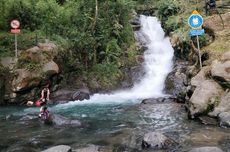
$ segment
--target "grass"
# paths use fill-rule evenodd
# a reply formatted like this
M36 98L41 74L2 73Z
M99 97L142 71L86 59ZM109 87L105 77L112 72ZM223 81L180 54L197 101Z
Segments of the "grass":
M37 44L37 42L43 42L45 38L45 34L41 31L36 31L32 32L25 30L21 30L21 33L17 35L18 46L18 50L25 50ZM14 40L15 39L14 35L7 31L1 31L0 34L0 57L13 56L14 56L14 51L15 49Z
M210 60L221 59L219 58L223 55L222 54L228 51L230 51L230 30L228 29L224 29L226 30L221 31L216 34L217 35L215 41L209 45L205 47L201 50L206 51L210 54Z

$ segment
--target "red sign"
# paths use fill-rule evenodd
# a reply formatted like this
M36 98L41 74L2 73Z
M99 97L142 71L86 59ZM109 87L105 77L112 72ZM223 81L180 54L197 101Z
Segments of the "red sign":
M12 28L16 29L20 27L20 22L17 20L12 20L10 25L11 25Z
M11 33L16 34L20 33L20 29L11 29Z

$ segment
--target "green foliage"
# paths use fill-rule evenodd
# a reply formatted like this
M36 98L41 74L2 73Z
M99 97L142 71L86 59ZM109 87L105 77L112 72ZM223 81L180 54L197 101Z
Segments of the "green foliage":
M95 0L91 0L87 1L83 0L1 0L0 5L1 16L0 17L0 30L5 33L4 38L1 38L0 45L0 54L3 55L3 52L12 52L12 56L14 53L14 36L6 33L11 29L9 24L12 19L18 19L21 24L21 32L18 36L18 50L25 50L32 46L37 44L37 42L44 42L45 38L49 39L60 46L61 49L56 59L56 62L61 63L61 69L63 73L88 71L96 68L100 71L108 71L108 67L103 65L108 65L112 69L116 71L117 68L122 65L129 65L128 61L134 63L135 61L134 55L135 49L130 50L130 46L134 46L134 37L132 28L129 22L132 17L132 9L136 7L136 4L141 3L141 1L131 0L110 0L104 1L98 0L98 15L95 19L95 9L96 5ZM26 67L31 70L39 68L39 64L31 62L29 59L23 58L19 60L18 67ZM106 75L102 73L102 77L106 77ZM144 3L148 3L151 1L147 0Z
M21 30L21 33L17 35L18 49L19 50L25 50L37 44L37 42L44 42L44 38L45 34L41 31L37 30L32 32L27 30ZM4 57L7 56L14 56L15 45L14 40L15 39L14 35L8 32L0 32L0 56ZM57 38L56 38L58 43L61 41L58 41L58 36Z
M0 36L0 57L13 56L14 54L13 50L12 52L14 45L14 39L13 35L11 35L7 33L2 33L1 31Z
M159 1L158 4L158 10L157 14L159 18L163 21L166 21L168 17L174 15L178 13L180 9L180 5L178 1L176 0L161 0L163 1Z
M41 63L38 61L32 61L30 57L29 57L27 53L23 53L23 51L18 59L18 61L16 67L19 68L26 68L28 70L32 71L36 70L40 70L41 68Z
M164 27L167 33L172 32L170 31L174 31L178 29L184 25L183 18L179 17L181 16L176 16L175 15L171 16L166 20L164 25L165 25Z
M25 68L30 71L40 70L41 68L41 64L40 63L32 62L27 60L19 59L17 63L17 68Z
M39 63L31 63L31 62L25 65L27 66L25 68L30 71L35 71L36 69L36 71L41 69L41 64Z
M113 62L117 63L119 57L121 53L121 48L118 46L117 41L116 39L112 39L112 40L108 42L106 47L105 51L100 52L100 55L102 55L106 63L110 63Z
M98 64L93 67L92 68L88 74L89 79L91 80L95 80L101 84L103 88L110 88L116 86L118 81L122 76L122 74L117 65L116 65L112 63L106 63L102 64Z

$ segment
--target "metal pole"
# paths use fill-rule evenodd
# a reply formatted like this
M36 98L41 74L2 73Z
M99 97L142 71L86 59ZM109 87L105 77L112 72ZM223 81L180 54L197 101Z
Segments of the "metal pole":
M197 43L199 53L198 51L199 54L199 57L200 69L202 68L201 53L200 52L199 39L198 35L196 36L197 38Z
M17 58L18 57L17 46L17 34L15 34L15 57Z

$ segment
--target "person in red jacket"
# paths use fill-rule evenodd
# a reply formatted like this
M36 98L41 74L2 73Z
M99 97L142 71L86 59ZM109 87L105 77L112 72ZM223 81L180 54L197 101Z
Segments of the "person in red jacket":
M47 101L49 101L50 93L50 91L48 87L49 87L49 84L48 84L42 89L41 94L41 98L35 102L31 101L27 101L27 106L31 106L36 105L34 106L40 107L44 105L46 105Z
M29 106L33 106L40 107L44 105L46 105L46 104L45 100L39 99L38 100L34 102L32 101L27 101L27 104L25 105Z

